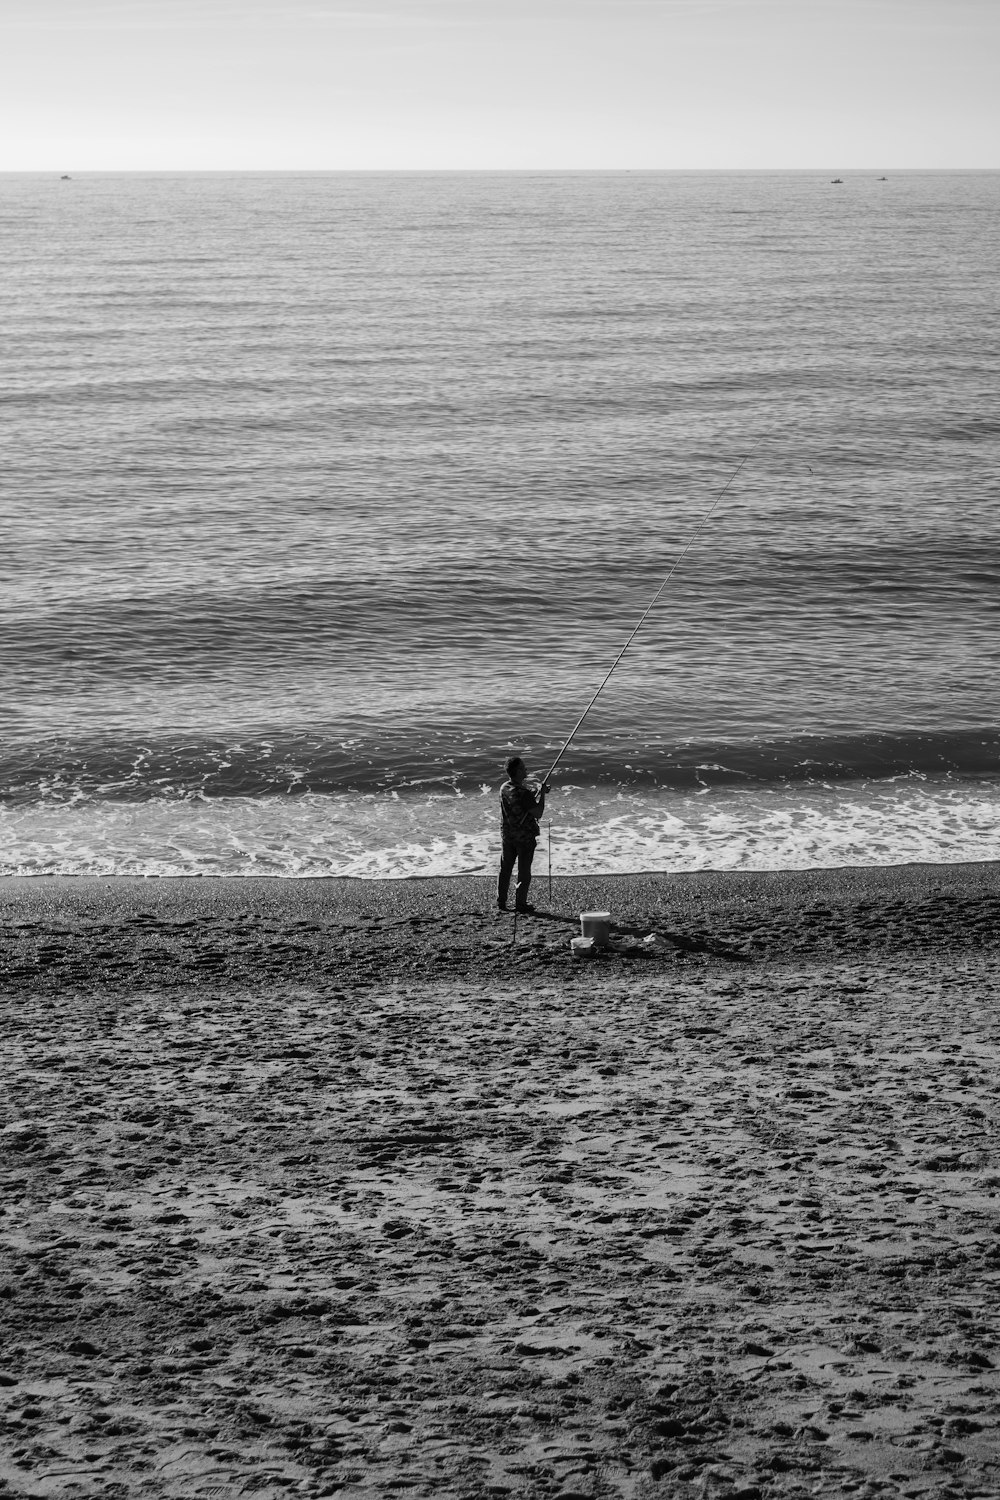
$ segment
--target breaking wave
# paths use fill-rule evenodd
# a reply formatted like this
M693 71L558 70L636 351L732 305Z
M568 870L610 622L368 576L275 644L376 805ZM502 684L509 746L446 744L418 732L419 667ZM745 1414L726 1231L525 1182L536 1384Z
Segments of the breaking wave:
M0 800L11 807L34 803L127 802L279 797L393 791L416 798L433 789L458 793L499 781L502 762L513 748L529 757L534 770L544 771L560 749L559 741L531 737L516 744L477 741L466 726L452 732L414 733L377 741L280 732L233 738L191 736L91 741L57 738L0 751ZM878 780L903 776L981 776L1000 768L1000 734L991 729L969 728L950 733L917 731L743 738L732 741L575 742L558 768L561 782L606 787L683 789Z

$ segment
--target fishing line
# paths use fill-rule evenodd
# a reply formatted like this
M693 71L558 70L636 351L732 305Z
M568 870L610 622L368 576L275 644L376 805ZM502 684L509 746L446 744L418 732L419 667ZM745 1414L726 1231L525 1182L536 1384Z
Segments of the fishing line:
M543 784L548 782L611 677L680 565L745 465L764 439L763 434L738 464L724 486L716 496L711 506L700 520L619 652L596 691L572 729L543 780Z

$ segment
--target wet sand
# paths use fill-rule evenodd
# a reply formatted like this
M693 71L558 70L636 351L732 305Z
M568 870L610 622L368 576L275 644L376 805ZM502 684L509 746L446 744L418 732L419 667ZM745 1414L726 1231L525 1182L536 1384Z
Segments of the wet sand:
M248 1493L587 1496L995 1495L1000 1489L997 1419L1000 1307L1000 1163L997 1159L1000 866L980 865L877 870L556 881L552 913L519 921L493 911L487 881L24 880L0 883L4 1047L0 1123L0 1495L234 1495ZM587 964L569 956L578 911L606 906L616 922L612 951Z

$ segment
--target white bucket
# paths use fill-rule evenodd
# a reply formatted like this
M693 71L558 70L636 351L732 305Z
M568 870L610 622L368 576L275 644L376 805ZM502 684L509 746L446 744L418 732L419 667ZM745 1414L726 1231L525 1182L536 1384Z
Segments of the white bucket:
M595 947L594 940L590 937L576 936L571 939L572 955L574 959L581 959L593 957Z
M611 918L609 912L584 912L580 916L582 938L593 938L594 947L602 948L608 946L610 938L610 924Z

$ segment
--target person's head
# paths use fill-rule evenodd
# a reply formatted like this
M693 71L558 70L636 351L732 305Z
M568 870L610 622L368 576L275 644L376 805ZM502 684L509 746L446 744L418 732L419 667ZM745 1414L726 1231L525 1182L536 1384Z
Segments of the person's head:
M518 756L513 756L508 758L505 764L505 770L509 779L517 785L524 780L527 774L527 770L523 760Z

